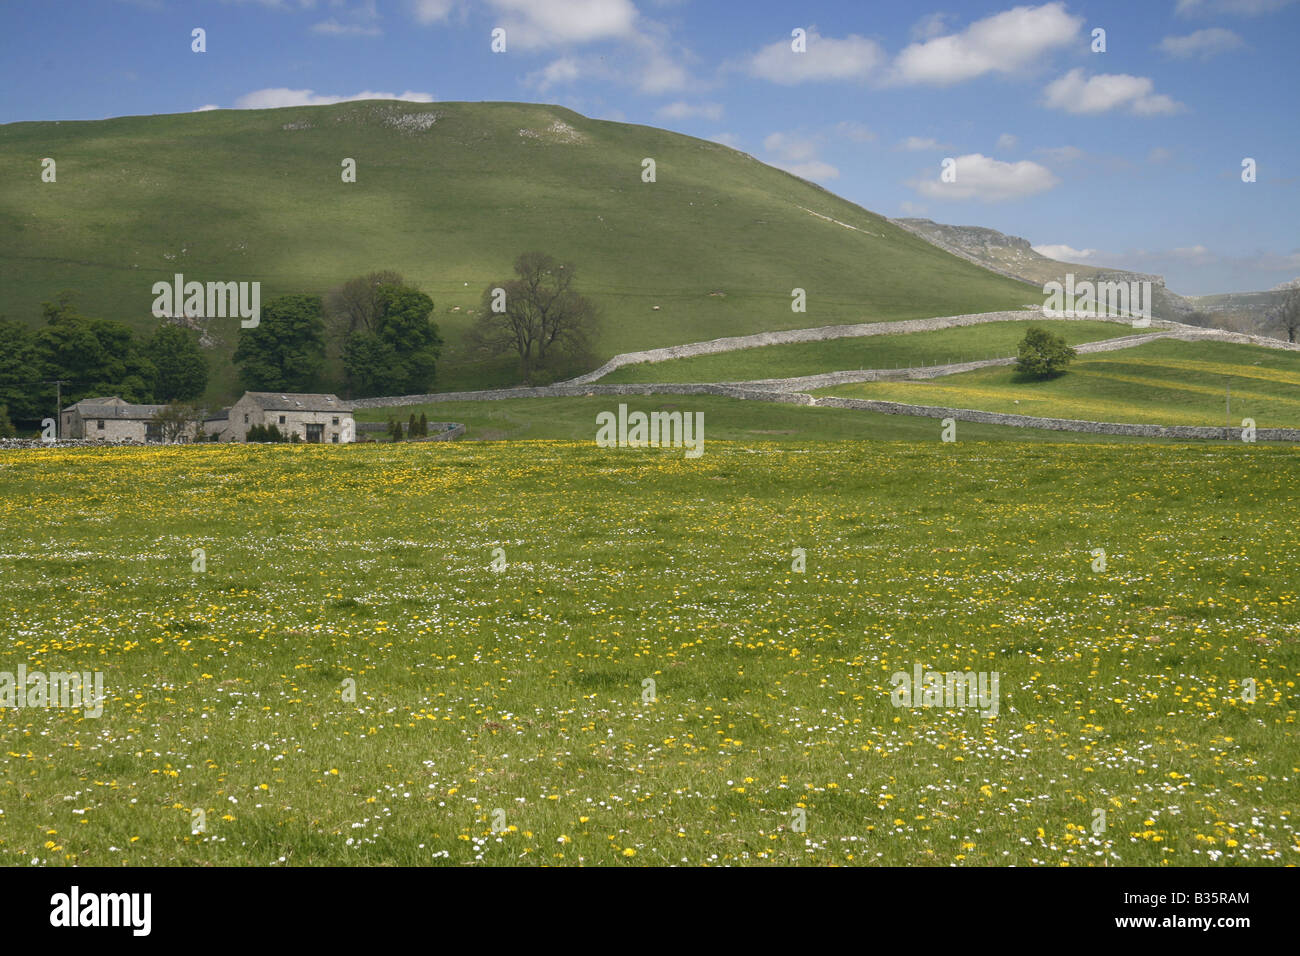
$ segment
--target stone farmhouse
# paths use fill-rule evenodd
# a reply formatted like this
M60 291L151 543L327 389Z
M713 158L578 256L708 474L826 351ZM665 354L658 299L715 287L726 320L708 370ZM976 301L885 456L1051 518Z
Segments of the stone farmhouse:
M355 440L355 423L353 419L353 406L332 394L310 394L267 392L246 392L235 404L204 421L204 433L221 441L244 441L250 428L254 426L275 426L281 433L298 435L301 440L313 443L346 443Z
M198 440L245 441L250 427L275 425L283 435L297 434L300 440L317 443L344 443L354 441L356 432L352 405L331 394L246 392L234 405L210 416L202 422L201 430L197 425L188 425L178 439L184 442ZM163 442L162 428L152 420L168 406L131 404L118 397L98 397L84 399L61 410L60 437L118 442L131 441L142 443Z
M97 397L84 399L61 410L60 437L109 441L159 442L163 440L160 427L151 420L167 406L130 404L118 397ZM194 433L192 426L181 440L192 440Z

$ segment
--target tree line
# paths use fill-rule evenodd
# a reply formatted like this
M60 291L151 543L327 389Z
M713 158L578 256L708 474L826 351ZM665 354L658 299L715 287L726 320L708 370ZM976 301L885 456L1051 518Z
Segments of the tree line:
M433 319L434 301L391 269L353 277L323 296L289 293L262 304L258 325L241 329L232 358L244 390L295 392L334 391L348 398L427 393L434 389L445 340ZM134 404L192 403L205 393L209 380L208 362L196 331L168 321L143 338L123 323L82 314L74 293L66 292L42 306L43 328L0 318L0 434L9 420L37 421L52 414L59 381L63 407L88 397L114 394ZM512 278L488 284L466 343L471 357L516 357L520 379L527 384L550 382L565 369L587 360L597 324L597 307L575 290L576 267L537 251L517 257Z
M209 368L195 332L172 323L164 324L143 338L122 322L88 316L77 305L75 292L63 292L42 306L43 325L38 328L0 317L0 434L13 431L9 420L32 421L52 416L56 397L61 394L64 405L89 397L116 395L132 403L149 404L197 399L207 389Z

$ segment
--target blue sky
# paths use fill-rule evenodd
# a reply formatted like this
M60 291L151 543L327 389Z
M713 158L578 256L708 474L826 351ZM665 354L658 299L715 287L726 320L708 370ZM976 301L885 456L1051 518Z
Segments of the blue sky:
M989 227L1024 237L1056 258L1164 274L1171 289L1189 295L1268 288L1300 276L1300 57L1300 3L1295 0L1136 0L1045 3L824 0L219 0L82 0L66 3L13 1L0 5L0 34L5 37L0 123L287 105L380 95L422 100L511 100L558 103L594 117L659 126L722 142L797 173L878 213ZM940 182L943 159L955 159L956 182ZM194 28L206 30L206 53L191 52ZM1256 182L1241 181L1245 158L1256 160ZM495 28L505 30L505 53L490 49ZM1105 52L1093 51L1095 29L1105 30ZM795 52L794 30L803 30L803 52Z

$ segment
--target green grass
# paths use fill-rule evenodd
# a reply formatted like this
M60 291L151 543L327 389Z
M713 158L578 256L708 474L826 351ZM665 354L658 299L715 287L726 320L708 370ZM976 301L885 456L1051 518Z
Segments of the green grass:
M888 369L1013 356L1028 326L1025 322L1005 321L924 332L766 346L688 358L624 366L599 379L603 383L719 382L792 377L855 369ZM1086 321L1044 321L1033 323L1063 337L1071 345L1132 334L1131 327L1115 323Z
M510 103L401 103L372 101L260 111L228 110L79 122L12 123L0 129L0 258L0 314L36 323L41 302L65 287L80 290L88 312L150 328L153 283L181 272L189 279L262 281L262 301L287 293L321 293L364 270L395 268L431 295L449 346L440 374L442 388L480 387L514 380L510 362L480 363L465 350L464 336L484 288L507 277L517 254L537 248L577 264L579 290L593 297L605 316L597 356L758 331L1014 308L1037 297L1033 289L956 258L846 200L722 145L649 127L588 119L561 107ZM220 383L233 387L226 361L238 334L232 320L213 359ZM57 160L57 183L40 182L41 157ZM436 114L436 123L420 132L392 124ZM343 157L357 160L357 183L344 184L340 175ZM807 290L808 312L791 312L791 289ZM642 159L657 161L657 182L642 183ZM814 217L800 206L858 227L857 231ZM551 132L555 123L568 124L573 134Z
M983 369L928 381L848 384L820 390L820 394L1053 417L1119 422L1219 426L1228 422L1226 400L1230 389L1232 425L1238 426L1244 417L1254 418L1259 428L1300 426L1300 353L1219 342L1158 341L1129 349L1076 358L1064 375L1047 381L1019 381L1011 367Z
M468 426L463 440L481 441L558 439L595 442L597 413L615 411L622 402L631 410L704 412L705 440L766 441L792 441L862 439L928 442L938 440L942 425L935 419L824 407L815 407L697 395L657 395L511 399L491 401L443 402L356 411L357 421L386 422L391 415L406 423L411 415L425 414L429 421L455 421ZM958 436L963 441L1127 442L1139 439L960 422ZM382 434L362 433L362 437L386 440Z
M1297 863L1297 544L1293 520L1300 452L1267 446L1092 446L934 442L713 445L696 461L666 450L600 450L587 443L188 447L0 452L0 617L9 640L4 670L101 670L107 698L100 719L62 708L0 712L0 856L12 864L624 864L1247 865ZM999 674L997 718L958 708L893 707L891 675L914 667ZM206 549L206 572L191 571L192 549ZM806 573L792 572L793 549L806 550ZM206 812L206 832L192 834L193 810ZM806 812L807 832L792 831L793 810ZM1106 550L1106 570L1092 571L1093 549ZM504 549L505 570L490 571L494 548Z

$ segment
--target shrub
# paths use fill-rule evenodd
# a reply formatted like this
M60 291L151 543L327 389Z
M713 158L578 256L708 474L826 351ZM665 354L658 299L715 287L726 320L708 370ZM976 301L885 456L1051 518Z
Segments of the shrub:
M1031 326L1020 343L1015 369L1021 376L1032 379L1046 379L1061 374L1069 363L1077 355L1076 350L1068 345L1062 337L1040 328Z

